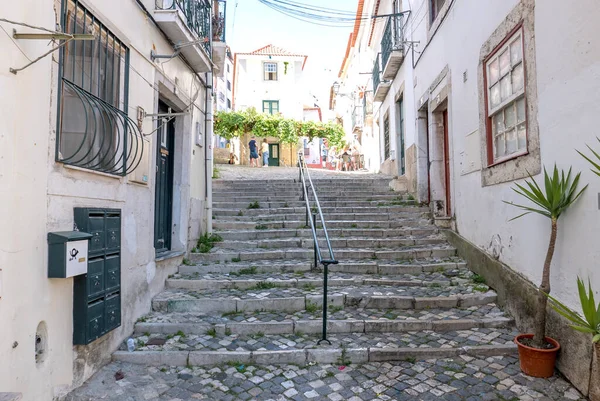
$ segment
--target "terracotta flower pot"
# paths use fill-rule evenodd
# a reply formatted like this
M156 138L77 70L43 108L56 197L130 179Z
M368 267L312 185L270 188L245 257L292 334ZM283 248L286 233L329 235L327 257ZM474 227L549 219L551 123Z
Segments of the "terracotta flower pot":
M533 338L534 334L522 334L515 337L514 341L518 347L521 370L526 374L533 377L542 378L547 378L553 376L554 372L557 353L560 348L560 344L555 340L549 337L545 337L546 341L555 347L551 349L540 349L534 348L521 344L520 339L529 338Z

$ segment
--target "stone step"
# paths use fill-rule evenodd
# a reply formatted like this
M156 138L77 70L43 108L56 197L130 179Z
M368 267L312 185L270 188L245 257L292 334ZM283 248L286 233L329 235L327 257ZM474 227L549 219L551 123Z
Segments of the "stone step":
M328 308L328 333L365 333L404 332L430 330L441 332L479 328L508 327L513 325L513 319L507 317L494 303L466 308L414 310L363 309L354 307L336 308ZM182 332L186 334L204 334L214 328L215 333L221 335L228 333L245 335L256 334L283 334L320 333L322 329L322 307L293 313L279 312L241 312L225 313L220 315L196 313L168 313L152 312L139 320L135 325L135 333L139 335L146 333L163 334L167 335Z
M516 354L517 350L513 340L518 333L513 329L493 328L495 329L477 328L469 330L453 331L441 333L430 331L407 333L334 333L327 335L332 344L317 345L320 336L314 334L244 335L231 334L222 336L212 332L198 335L181 333L170 338L161 334L136 336L137 349L133 352L127 352L125 343L121 346L121 350L113 353L113 360L156 366L166 365L173 366L198 366L217 365L227 363L262 365L290 364L305 365L313 362L320 363L335 363L342 365L389 361L422 360L455 357L461 355L490 357Z
M255 273L242 275L227 273L210 273L206 274L192 273L178 273L168 278L165 288L199 290L224 289L250 289L262 284L271 284L281 288L287 287L308 288L323 287L323 274L319 272L273 273L265 273L256 271ZM421 286L442 287L457 286L465 284L479 284L472 281L473 273L464 268L445 271L439 271L416 274L377 275L373 274L367 275L348 273L341 273L333 272L328 274L328 287L347 286L379 286L417 287Z
M333 207L322 208L322 212L326 215L333 213L342 213L346 214L355 213L430 213L428 207L408 206L364 206L362 207ZM267 208L251 209L245 208L241 209L227 208L213 208L213 215L218 217L223 216L240 216L240 211L242 216L259 216L265 213L282 214L301 213L305 213L305 205L298 207L276 208L271 209Z
M379 201L368 198L366 199L348 199L344 197L334 200L328 200L318 199L322 208L335 207L367 207L400 206L419 206L416 201L393 201L383 200ZM236 198L224 200L213 200L213 207L221 209L226 208L239 210L243 210L248 208L250 202L254 202L254 200L250 201L240 201ZM283 200L264 202L259 202L262 209L270 208L305 207L305 202L296 198L292 200Z
M410 237L397 239L391 238L363 238L359 237L347 238L332 238L330 241L332 248L337 251L346 248L385 248L398 247L400 248L441 244L446 244L448 239L439 233L438 235L421 238L416 238ZM314 241L312 238L302 238L277 239L266 239L254 241L235 241L229 240L216 244L220 248L241 250L262 249L291 249L296 248L313 249ZM318 239L319 246L323 249L328 245L325 239Z
M400 228L404 227L409 228L434 227L432 223L428 220L420 219L413 219L405 218L401 220L390 221L388 220L380 220L376 221L370 220L365 221L347 220L329 220L326 216L326 226L328 229L333 228ZM307 228L305 219L294 221L295 220L285 221L268 221L262 222L242 221L222 220L213 220L213 227L215 230L256 229L275 229L286 228L290 229ZM317 227L322 228L321 222L317 222Z
M384 211L378 213L374 212L368 213L327 213L323 212L326 222L335 221L395 221L407 219L413 220L416 219L429 219L429 212L402 212L392 213ZM237 221L246 222L251 221L255 222L274 221L301 221L306 219L306 209L299 212L277 213L272 209L260 209L263 213L255 215L242 215L228 216L222 216L214 215L214 221ZM317 215L317 221L321 221L317 211L311 209L309 216L312 216L313 213Z
M252 194L247 191L243 194L233 195L225 195L213 194L213 202L225 201L229 201L234 198L237 203L247 202L247 204L255 202L263 203L266 202L280 202L303 201L299 195L285 193L274 195L265 194L261 192L256 194ZM344 200L345 201L372 201L384 203L386 202L393 203L391 202L403 203L407 201L398 199L398 195L390 193L386 194L372 194L367 196L351 194L335 195L318 195L319 202L327 202ZM312 199L310 196L308 200Z
M364 229L352 228L348 229L332 228L328 228L328 232L331 239L341 239L345 238L349 239L358 238L379 238L383 239L387 238L402 239L409 237L419 238L425 236L436 235L441 232L436 226L425 228L374 229ZM288 229L266 230L257 230L253 227L249 230L237 230L227 231L219 230L218 233L224 240L235 240L246 241L251 240L297 238L312 238L312 231L308 229ZM321 231L318 236L322 237Z
M280 311L293 312L310 309L323 304L322 288L289 288L271 287L272 284L258 283L256 287L243 290L233 289L188 290L184 289L167 289L157 295L152 302L152 310L166 313L180 312L223 313L249 311ZM337 307L353 306L369 309L417 309L467 307L495 302L496 294L483 284L464 284L459 286L443 287L424 286L418 287L397 287L374 285L331 287L328 293L328 304Z
M397 193L391 189L387 188L383 188L381 189L370 189L366 190L362 189L358 190L348 191L341 189L336 190L326 189L318 189L316 190L318 198L329 196L343 196L350 195L354 197L368 198L373 195L393 195L397 198L401 198L402 194ZM304 192L300 187L294 188L289 188L281 191L280 193L276 190L260 187L260 191L256 191L256 196L260 197L285 195L288 196L301 196ZM255 195L251 189L243 188L245 189L231 190L213 190L213 196L228 197L246 196ZM310 198L314 195L312 191L309 187L308 192Z
M450 272L454 270L466 268L466 264L458 258L449 258L449 260L439 260L429 259L413 260L404 264L393 261L385 261L345 260L336 265L330 265L328 270L332 273L365 274L398 275L404 274L409 275L417 275L432 272ZM237 276L252 275L257 273L261 274L278 273L306 273L313 270L312 261L274 260L257 260L249 262L234 262L230 261L220 262L206 262L201 265L180 265L179 274L209 274L213 273L224 274L228 273Z
M447 258L456 256L456 249L446 244L435 244L437 245L424 246L406 247L402 249L388 249L384 248L362 249L348 248L334 250L336 260L342 261L347 259L360 260L368 259L377 260L407 260L427 258ZM215 261L220 261L222 262L236 260L245 261L262 260L301 259L314 259L314 253L312 249L253 249L237 250L224 248L226 243L217 246L208 253L190 253L190 259L193 263ZM324 256L327 252L324 248L321 252Z

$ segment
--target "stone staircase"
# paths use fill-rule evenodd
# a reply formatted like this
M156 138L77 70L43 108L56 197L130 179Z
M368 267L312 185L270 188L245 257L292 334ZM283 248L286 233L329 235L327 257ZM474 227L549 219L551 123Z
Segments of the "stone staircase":
M193 254L166 283L166 289L154 298L151 312L135 324L136 351L127 353L125 345L112 356L115 360L149 365L190 366L208 366L224 364L253 365L331 363L341 364L392 361L408 361L455 357L484 357L514 354L516 349L512 341L516 333L512 320L495 305L496 295L480 278L470 272L440 231L432 223L428 209L389 189L387 179L320 179L315 182L338 265L329 266L328 325L330 345L317 346L321 334L322 273L313 268L313 241L311 231L306 227L304 203L300 199L301 185L290 180L271 180L264 182L216 180L213 185L214 230L222 240Z

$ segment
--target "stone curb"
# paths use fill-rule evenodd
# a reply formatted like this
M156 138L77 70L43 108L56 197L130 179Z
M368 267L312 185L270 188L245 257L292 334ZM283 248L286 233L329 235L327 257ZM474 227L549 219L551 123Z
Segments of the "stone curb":
M287 249L277 250L267 249L258 251L258 248L251 252L244 250L229 250L214 248L221 252L205 253L193 253L189 256L192 262L229 261L236 258L242 261L271 260L282 260L280 259L293 260L302 259L307 260L312 259L314 255L312 250L299 248L300 249ZM336 251L337 258L341 260L346 259L360 259L407 260L434 258L444 258L456 256L456 248L448 248L414 249L409 250L389 251L366 250L342 248Z
M165 288L174 289L202 290L213 289L234 289L247 290L255 287L258 283L263 282L271 283L279 287L286 288L290 287L301 288L308 285L318 287L323 286L323 281L319 279L297 279L293 278L287 279L255 279L251 278L245 279L226 279L224 280L183 278L181 279L167 279ZM327 284L331 287L337 287L351 285L380 286L426 287L432 285L447 287L451 285L451 282L441 281L433 281L417 280L413 281L401 280L364 279L359 277L351 279L329 279Z
M340 333L383 333L421 331L431 331L442 332L466 330L477 328L496 328L507 327L513 323L513 319L504 317L499 318L444 320L430 320L426 321L412 320L395 320L383 319L366 320L356 319L328 320L328 332L333 334ZM136 323L135 328L135 334L151 333L162 334L175 334L180 331L186 334L204 335L209 328L215 328L218 334L224 335L226 331L230 330L232 334L249 335L261 333L267 335L291 334L296 333L316 334L322 332L322 320L287 320L279 322L265 322L257 321L253 322L216 324L212 325L207 323Z
M330 272L337 273L368 274L417 274L433 272L440 269L449 270L466 268L466 263L444 263L424 265L381 265L375 262L368 262L362 264L342 263L338 265L330 265ZM215 264L208 266L189 266L183 265L179 267L179 273L184 274L191 274L230 273L251 267L252 263L234 263L230 264ZM286 264L286 260L281 263L275 263L265 266L258 267L259 271L268 273L273 272L307 272L311 270L311 262L307 261L303 264Z
M217 313L265 311L297 312L306 309L307 304L322 306L322 295L308 295L303 296L279 298L246 299L224 298L211 298L171 300L152 300L152 307L154 311L165 312L184 312ZM498 297L494 291L489 292L445 297L426 298L398 296L359 296L339 294L330 294L328 304L336 306L346 306L370 309L398 309L402 310L411 309L446 308L463 308L494 303Z
M342 358L353 363L404 361L409 359L426 360L431 359L450 358L462 355L477 357L516 355L519 351L514 343L504 345L492 345L454 348L325 348L267 351L139 351L132 352L122 351L115 352L112 357L113 361L119 361L150 366L183 366L187 365L198 366L207 366L233 362L245 364L270 365L289 364L305 365L309 363L340 363Z

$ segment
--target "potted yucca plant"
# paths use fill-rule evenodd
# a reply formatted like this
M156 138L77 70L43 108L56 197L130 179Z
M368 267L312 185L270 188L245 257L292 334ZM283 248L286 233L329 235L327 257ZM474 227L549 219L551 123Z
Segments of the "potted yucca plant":
M591 285L588 279L588 289L586 289L584 282L578 277L577 282L581 308L583 312L583 316L572 310L562 303L550 295L547 295L550 300L551 307L558 313L566 318L572 323L571 327L578 331L591 334L597 358L600 360L600 302L596 305Z
M531 213L535 213L546 217L550 220L551 228L549 243L543 268L543 272L537 300L538 304L535 313L534 334L521 334L516 337L515 342L519 349L520 365L524 373L536 377L549 377L553 376L556 357L560 344L555 340L546 336L546 308L548 300L546 295L550 293L550 268L555 248L558 230L558 221L560 217L581 195L588 185L578 191L580 172L572 179L570 168L566 176L564 171L559 171L555 164L552 175L544 168L544 189L542 189L531 175L524 185L516 184L515 192L535 204L530 206L503 201L520 209L525 213L515 217L511 221Z

